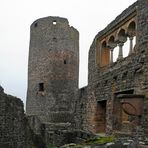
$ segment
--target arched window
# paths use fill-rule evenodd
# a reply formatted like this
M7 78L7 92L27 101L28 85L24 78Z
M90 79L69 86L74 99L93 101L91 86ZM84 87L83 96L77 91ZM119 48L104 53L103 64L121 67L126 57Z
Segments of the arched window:
M107 45L105 40L102 44L101 49L101 61L100 66L103 67L109 65L110 53L110 51L108 47L107 49Z
M114 46L115 44L115 38L116 37L112 36L109 38L108 45L110 46Z
M118 34L118 41L117 39L118 43L119 49L118 59L116 60L120 60L123 59L123 55L125 55L122 53L127 52L126 48L123 52L123 48L124 44L127 40L127 34L126 34L124 29L120 29L119 33Z
M117 55L116 49L117 45L117 43L115 41L115 37L112 35L109 39L108 41L108 45L110 49L111 53L110 54L110 63L112 63L116 61L118 56Z
M136 34L136 24L133 20L129 25L128 27L128 31L127 31L129 36L135 36Z
M118 41L124 43L127 41L127 36L124 29L121 29L118 34Z
M134 50L136 43L136 24L133 20L129 25L127 31L128 36L129 38L130 46L129 50L130 48L129 55L134 52Z

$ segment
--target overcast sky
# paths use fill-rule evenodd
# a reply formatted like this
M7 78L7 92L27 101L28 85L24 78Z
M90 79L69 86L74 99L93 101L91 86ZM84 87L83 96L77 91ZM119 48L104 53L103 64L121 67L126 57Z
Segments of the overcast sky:
M4 88L6 93L16 96L22 99L25 104L26 100L27 80L27 71L28 57L30 34L30 27L31 23L37 19L42 17L53 16L58 16L68 18L70 25L75 27L79 31L80 35L80 78L79 83L80 87L87 85L87 67L88 51L91 44L95 35L105 27L118 15L125 9L130 5L136 1L134 0L1 0L0 5L0 67L0 83Z

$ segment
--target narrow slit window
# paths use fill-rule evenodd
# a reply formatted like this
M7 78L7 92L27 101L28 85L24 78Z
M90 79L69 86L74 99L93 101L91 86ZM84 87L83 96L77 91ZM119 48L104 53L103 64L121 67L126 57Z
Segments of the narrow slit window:
M35 29L38 25L38 23L35 23L34 25Z
M44 83L39 83L39 91L44 91Z
M67 64L67 62L68 61L64 60L64 64Z

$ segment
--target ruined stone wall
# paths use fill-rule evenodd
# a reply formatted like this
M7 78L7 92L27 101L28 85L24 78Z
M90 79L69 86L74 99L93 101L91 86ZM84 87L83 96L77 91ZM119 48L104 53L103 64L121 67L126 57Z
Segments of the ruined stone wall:
M3 89L0 85L0 148L33 148L31 147L38 148L45 148L46 146L45 142L42 136L41 137L41 132L35 133L34 132L30 127L28 120L24 112L24 109L23 102L19 99L10 95L5 94Z
M87 87L86 87L79 89L78 98L79 98L76 103L76 119L75 117L76 123L76 128L79 129L83 129L84 122L84 118L86 118L86 112L85 107L87 104L86 105L87 95Z
M138 47L141 53L143 53L143 56L145 60L141 61L143 62L143 72L142 70L143 78L145 78L141 80L141 83L143 83L142 88L144 96L145 94L144 110L143 123L142 125L144 129L144 134L148 136L148 24L148 1L144 0L139 0L138 15L138 27L137 25L138 38L137 38L139 45L139 47Z
M148 6L148 2L143 0L139 0L139 1L135 3L124 11L112 22L102 31L97 34L90 48L89 55L89 65L88 63L89 71L88 84L86 100L86 115L93 114L84 120L84 127L90 127L86 130L90 130L94 132L100 132L95 126L97 127L97 123L93 121L87 124L85 121L95 117L94 112L95 112L99 115L97 112L98 108L98 104L100 105L102 101L106 101L106 132L111 134L116 122L115 108L121 108L118 106L116 106L115 101L116 95L121 93L130 94L141 94L145 95L145 111L143 115L144 122L141 124L146 125L147 123L147 108L146 104L147 100L148 84L147 85L148 75L148 49L147 51L148 44L147 35L148 31L146 26L148 18L147 16ZM135 52L131 54L127 57L117 61L109 65L102 67L99 66L98 60L100 56L97 49L97 41L99 38L103 38L116 29L119 23L120 24L123 21L130 19L130 16L134 16L136 13L137 26L136 35L137 39L136 48ZM93 112L88 106L94 106Z
M78 85L79 63L79 34L77 30L69 26L68 20L64 18L54 17L46 17L48 18L43 18L36 21L31 25L31 34L29 56L28 79L28 88L26 109L27 115L35 115L39 116L42 122L51 122L55 123L73 122L75 109L75 102L77 97Z
M29 131L27 125L27 120L25 117L23 106L23 102L19 99L15 97L13 97L4 93L2 88L0 86L0 147L3 148L15 148L13 147L20 148L30 148L32 144L31 139L30 140L31 133L27 132Z

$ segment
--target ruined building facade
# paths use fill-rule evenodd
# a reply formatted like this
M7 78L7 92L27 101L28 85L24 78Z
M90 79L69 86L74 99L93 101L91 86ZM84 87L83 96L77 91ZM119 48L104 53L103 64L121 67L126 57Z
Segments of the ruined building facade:
M148 32L148 1L144 0L139 0L124 11L112 22L108 25L105 29L98 33L94 39L89 51L88 78L88 86L81 90L82 95L80 109L82 106L82 114L80 118L82 118L82 128L85 130L89 130L95 133L102 132L109 134L120 131L126 133L134 131L141 125L144 130L145 134L147 134L148 118L147 113L148 103L147 99L148 95ZM127 51L128 49L124 48L124 44L129 41L129 53L127 57L123 57L123 50ZM115 47L118 51L118 58L114 63L113 59L114 51ZM133 39L135 38L136 42L133 47Z

